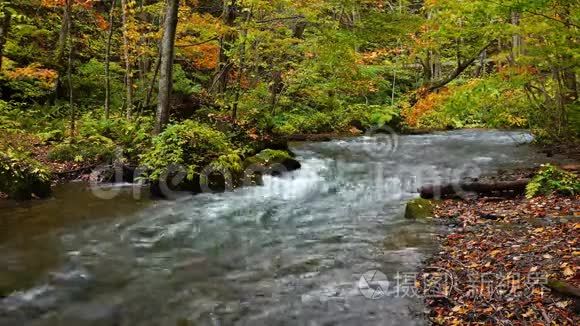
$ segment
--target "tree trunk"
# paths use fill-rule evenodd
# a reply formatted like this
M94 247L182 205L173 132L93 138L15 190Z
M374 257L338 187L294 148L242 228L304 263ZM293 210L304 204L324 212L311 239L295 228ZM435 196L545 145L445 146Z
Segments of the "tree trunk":
M67 0L63 9L63 17L61 26L61 30L59 36L55 57L55 62L61 67L63 67L62 61L68 38L70 31L70 21L71 17L70 16L71 0Z
M478 182L454 184L430 186L425 186L419 189L421 197L425 199L454 198L466 193L470 193L485 194L485 195L506 193L519 194L524 193L527 185L530 180L524 179L522 180L494 182Z
M274 69L272 72L272 82L270 87L271 97L270 101L272 114L274 114L278 101L278 96L282 90L283 89L283 85L282 74L279 70L280 69Z
M486 71L486 64L485 62L487 58L487 52L485 49L481 54L479 60L479 64L477 67L475 74L476 77L478 78L485 75Z
M172 89L172 72L173 67L175 39L178 17L179 0L168 0L164 26L164 31L161 46L161 58L160 71L159 86L158 103L156 121L154 133L158 134L162 132L169 120L170 97Z
M111 45L114 28L113 29L114 19L114 11L116 3L116 0L111 0L111 8L109 14L109 28L106 47L105 64L105 76L106 80L105 95L105 119L109 119L110 111L111 88L110 85L110 59Z
M572 68L570 68L563 71L563 82L565 87L564 98L564 104L566 105L574 103L578 98L578 87L576 75Z
M156 60L154 74L149 85L144 105L142 109L147 107L151 104L151 100L155 83L157 79L157 77L159 73L161 63L161 59L159 56ZM160 48L160 52L161 54L161 50Z
M511 50L512 61L515 63L516 60L521 56L522 52L522 44L523 44L521 35L515 33L512 37L512 52ZM512 25L517 26L521 25L520 24L520 13L515 11L511 13L511 21Z
M232 66L227 52L231 49L231 43L235 40L235 36L229 30L220 40L220 49L219 62L213 84L212 88L217 88L218 93L224 93L227 88L230 70ZM223 21L226 26L231 27L233 26L238 15L237 4L237 0L228 0L224 2L224 6L222 16Z
M247 27L244 27L239 47L239 63L237 80L237 84L234 102L233 104L231 117L234 122L237 120L237 114L242 88L243 75L245 68L246 42L248 31ZM246 12L245 23L247 24L251 18L252 14L251 10Z
M271 111L274 115L278 101L278 99L280 94L284 88L284 86L281 69L277 67L272 62L272 80L270 88L270 101ZM292 37L298 39L303 39L306 28L308 25L306 21L300 20L295 25L293 29L293 33Z
M130 119L132 113L133 107L133 88L132 67L130 53L130 48L128 36L128 15L127 0L121 0L122 12L123 34L123 44L126 75L125 77L126 91L126 113L127 119Z
M441 77L441 65L440 58L439 54L431 51L429 53L429 59L430 65L429 63L430 69L430 81L434 81L440 79Z
M75 135L76 123L76 114L74 105L73 100L73 94L72 71L73 48L74 48L72 33L71 0L68 0L66 4L65 9L67 13L68 20L67 29L69 31L68 36L68 51L67 78L68 82L69 94L70 120L71 135Z
M6 42L7 36L9 32L10 27L11 15L9 11L5 10L3 13L3 17L1 22L0 23L0 71L2 70L3 54L4 46Z

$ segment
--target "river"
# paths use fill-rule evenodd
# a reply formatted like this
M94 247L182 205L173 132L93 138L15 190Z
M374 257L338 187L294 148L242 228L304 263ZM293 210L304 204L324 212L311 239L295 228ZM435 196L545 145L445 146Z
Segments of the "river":
M299 143L291 147L303 165L301 169L278 178L266 177L263 186L239 189L233 192L182 197L171 201L153 201L134 193L133 186L121 185L119 195L109 200L97 199L86 184L75 183L57 187L53 199L26 203L1 202L0 210L0 325L366 325L425 325L421 301L405 282L435 248L434 235L440 226L405 220L403 216L406 201L417 196L416 186L438 180L480 174L496 169L540 162L544 159L523 143L530 142L530 136L524 132L466 130L428 135L360 137L321 143ZM361 277L375 274L387 275L380 292L364 287Z

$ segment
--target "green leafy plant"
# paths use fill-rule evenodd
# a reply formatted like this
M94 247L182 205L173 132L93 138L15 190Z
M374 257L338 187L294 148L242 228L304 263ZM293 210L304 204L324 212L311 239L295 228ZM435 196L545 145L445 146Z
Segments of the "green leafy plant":
M51 177L48 168L33 158L27 153L8 148L7 150L0 152L0 191L6 193L11 197L17 199L29 199L34 195L41 197L47 197L50 193L50 183Z
M68 139L64 142L57 145L50 150L47 157L51 160L59 162L99 162L108 161L113 158L114 154L115 145L111 139L103 136L91 136L87 138L74 138Z
M528 184L526 188L526 198L532 198L539 195L544 195L556 192L565 195L573 195L580 194L580 178L574 174L563 170L550 164L548 164L543 166L540 170Z
M225 168L241 171L241 160L237 152L225 134L206 125L190 120L186 120L180 123L170 126L162 133L153 139L153 147L141 156L141 164L149 169L148 179L156 182L173 165L179 165L187 170L187 178L190 182L206 166L213 163L215 168Z

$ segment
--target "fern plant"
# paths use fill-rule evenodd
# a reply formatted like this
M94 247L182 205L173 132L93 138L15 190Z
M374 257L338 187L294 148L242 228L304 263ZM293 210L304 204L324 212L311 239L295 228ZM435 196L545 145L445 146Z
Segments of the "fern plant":
M573 195L580 194L580 178L573 173L565 171L550 164L542 166L540 170L528 184L526 188L526 198L532 198L540 195L544 195L556 192L563 195Z

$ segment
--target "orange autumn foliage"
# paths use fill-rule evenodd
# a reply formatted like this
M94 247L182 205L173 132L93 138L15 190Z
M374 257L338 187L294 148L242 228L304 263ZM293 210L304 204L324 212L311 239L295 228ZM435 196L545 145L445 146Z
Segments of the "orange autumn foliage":
M66 5L66 0L41 0L41 4L43 7L47 7L51 8L56 7L61 7ZM80 6L86 9L88 9L92 8L95 2L94 0L72 0L72 4Z
M220 49L217 44L206 43L200 45L189 47L181 53L190 60L191 60L190 64L194 67L199 70L212 70L216 68L218 64L219 58L219 53Z
M95 19L97 25L99 29L104 31L109 29L109 22L99 13L95 12L93 15Z
M416 127L418 122L422 116L437 108L441 104L451 95L450 89L445 88L437 92L431 93L423 97L412 107L403 110L402 114L404 118L408 125L412 127Z
M10 79L15 80L38 80L44 88L52 88L56 82L58 77L58 73L54 70L40 67L42 66L38 63L34 63L26 67L21 68L17 68L10 70L4 72L6 76Z

